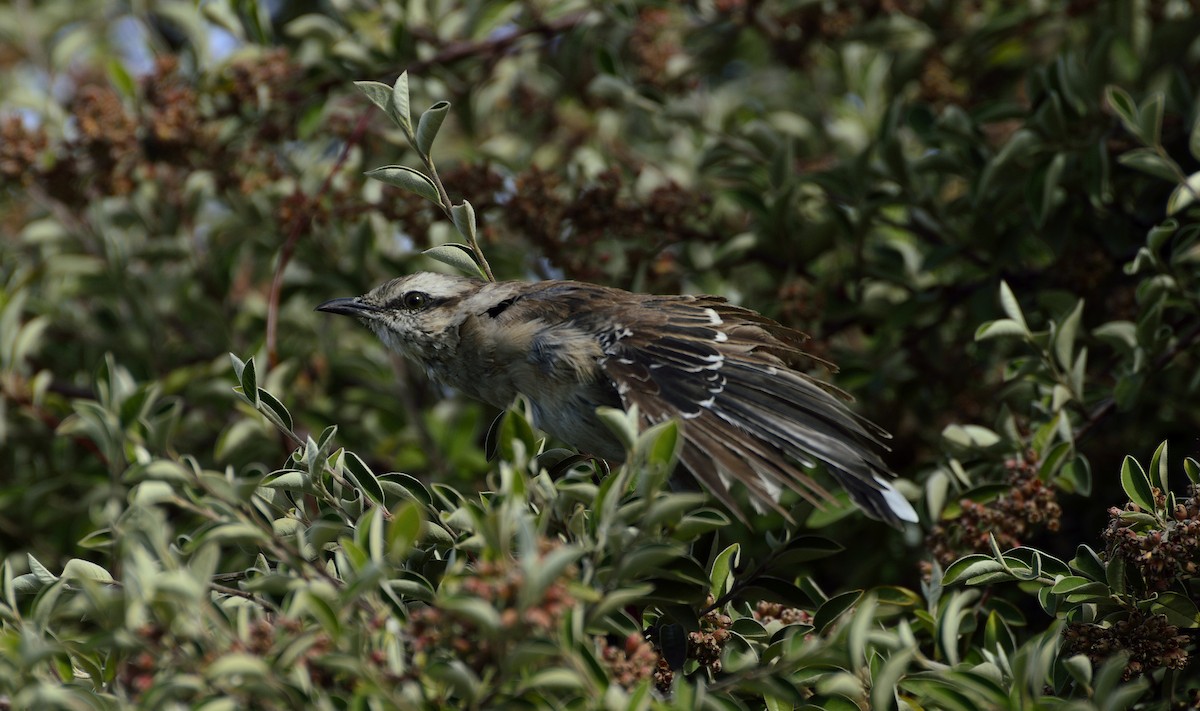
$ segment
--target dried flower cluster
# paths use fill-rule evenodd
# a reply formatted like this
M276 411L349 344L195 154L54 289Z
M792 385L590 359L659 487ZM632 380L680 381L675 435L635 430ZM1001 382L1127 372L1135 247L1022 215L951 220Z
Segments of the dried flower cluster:
M811 624L812 616L809 612L799 608L787 607L780 603L762 601L758 603L754 612L754 618L765 625L778 619L783 625L797 624Z
M709 201L676 185L663 186L655 190L642 202L628 195L622 173L614 169L603 172L592 183L577 194L570 194L557 175L533 168L517 177L515 194L499 216L512 231L529 239L550 262L564 269L569 277L589 281L605 281L605 266L618 256L606 242L619 239L622 245L618 254L631 264L650 262L645 291L669 291L677 288L681 272L669 247L676 244L700 242L721 243L724 237L700 226L704 224Z
M628 55L635 60L637 81L662 91L676 91L690 87L681 84L673 74L673 61L684 53L682 43L686 21L678 16L683 13L664 8L643 8L639 13L639 19L628 39Z
M282 175L276 151L261 143L222 128L226 119L241 115L250 103L259 109L253 119L256 126L272 125L280 138L294 138L300 103L311 100L294 84L299 71L285 52L275 51L254 59L243 60L229 66L233 80L221 86L200 88L181 72L178 59L170 54L157 57L153 71L139 82L137 102L130 101L99 76L88 74L77 75L74 95L68 106L72 133L53 139L43 124L30 129L13 117L3 123L0 153L0 185L38 186L43 193L72 209L80 209L101 196L122 196L132 193L136 185L149 181L159 184L163 200L182 201L184 181L198 170L210 170L223 187L254 188ZM49 148L55 160L42 159Z
M273 665L280 656L287 656L292 677L303 676L308 684L316 688L345 693L351 692L358 683L358 675L348 675L344 667L327 663L326 658L336 653L334 641L324 632L311 633L303 622L293 618L269 615L250 623L246 638L231 639L225 647L198 650L193 641L180 639L159 625L149 624L139 629L136 635L137 647L117 667L115 685L133 702L162 699L154 693L156 683L162 682L175 688L174 694L178 695L180 689L171 682L181 673L204 673L206 668L229 654L239 653L260 658L268 665ZM362 657L369 675L384 681L397 683L401 680L390 668L383 653L377 651ZM305 634L313 635L300 652L294 654L293 641ZM379 628L386 622L383 618L367 622L368 627ZM244 693L234 686L227 691L235 696ZM253 705L253 698L242 696L242 703ZM187 701L176 696L177 701Z
M1188 663L1188 636L1179 634L1179 629L1169 623L1164 615L1147 615L1135 610L1128 618L1107 626L1083 623L1071 623L1064 632L1064 652L1070 654L1084 654L1095 664L1101 663L1115 653L1125 650L1130 656L1122 677L1128 680L1157 669L1183 669Z
M1123 512L1139 512L1140 508L1130 501L1123 510L1115 507L1109 509L1110 521L1103 532L1108 559L1120 558L1140 573L1148 593L1164 592L1181 576L1196 576L1200 559L1200 505L1196 487L1192 487L1188 498L1178 501L1162 529L1121 518ZM1166 508L1166 497L1155 487L1156 505Z
M494 630L481 627L478 618L457 609L434 605L417 609L409 616L408 629L416 662L420 664L443 653L449 654L478 672L501 663L515 643L530 638L553 637L563 616L576 603L566 584L578 573L574 566L568 566L558 578L545 587L540 598L522 606L521 594L526 581L521 567L514 560L481 561L463 576L443 580L441 593L451 595L459 594L480 600L499 612L499 628ZM555 544L542 541L542 556Z
M719 609L710 611L700 619L700 630L688 634L688 657L715 674L721 671L721 654L731 635L732 617L721 613ZM707 605L714 604L710 595Z
M631 634L624 639L622 644L614 644L602 637L596 639L601 661L608 670L611 679L628 690L632 690L646 678L653 676L656 687L662 693L669 693L673 677L673 673L661 655L643 635Z
M955 519L939 523L929 533L926 540L927 546L941 565L946 566L965 554L989 551L989 536L994 536L1001 549L1017 547L1042 528L1054 533L1060 526L1061 511L1055 489L1038 478L1039 462L1035 452L1031 451L1005 461L1011 491L989 503L980 503L965 499L960 502L962 513Z

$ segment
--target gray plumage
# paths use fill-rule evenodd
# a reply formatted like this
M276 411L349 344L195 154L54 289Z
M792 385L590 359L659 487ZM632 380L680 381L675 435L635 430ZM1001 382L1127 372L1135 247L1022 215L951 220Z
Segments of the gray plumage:
M756 505L785 512L776 501L781 489L791 489L816 504L830 495L795 464L821 463L867 514L894 525L918 519L910 504L888 483L892 475L879 454L886 432L848 410L841 391L802 372L814 359L802 350L805 335L717 296L652 296L573 281L490 282L432 273L419 273L386 282L364 296L326 301L318 310L358 317L391 349L424 367L433 379L502 409L519 394L529 399L537 426L583 451L618 463L624 458L622 446L595 413L597 406L638 407L643 427L676 417L682 422L681 463L715 496L740 517L742 513L728 490L734 480L746 487Z

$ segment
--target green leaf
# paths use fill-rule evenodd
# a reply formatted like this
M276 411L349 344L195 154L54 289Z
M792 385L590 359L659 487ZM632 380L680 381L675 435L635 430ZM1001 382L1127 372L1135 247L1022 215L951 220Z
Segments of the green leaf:
M420 116L416 133L415 147L420 154L426 157L430 155L432 145L450 107L450 103L445 101L439 101L428 109Z
M64 566L62 576L63 580L92 580L102 582L114 582L115 578L104 568L92 562L72 557Z
M1158 147L1161 143L1161 131L1163 118L1165 98L1163 92L1156 92L1143 102L1139 109L1137 118L1138 134L1146 144L1152 147Z
M493 605L480 598L463 595L456 595L442 600L438 606L446 613L468 620L476 625L486 637L493 637L500 631L502 624L500 614Z
M1130 321L1112 321L1101 325L1093 330L1093 336L1120 344L1127 349L1131 350L1137 347L1137 335L1136 324Z
M1058 192L1062 173L1066 160L1066 153L1057 153L1047 166L1042 178L1042 189L1039 196L1035 214L1036 224L1040 227L1044 225L1055 203L1055 198Z
M284 405L266 390L259 388L257 392L260 401L259 410L275 425L286 432L293 432L293 421L289 412Z
M409 92L409 83L407 71L400 73L392 88L392 97L391 114L394 121L400 126L411 141L413 137Z
M1093 669L1090 661L1086 655L1082 654L1075 654L1062 661L1063 665L1074 680L1084 688L1090 687Z
M222 523L198 536L194 541L197 546L204 542L232 543L256 545L264 542L267 538L267 533L262 529L249 523L237 522Z
M673 492L659 498L649 505L639 524L643 530L650 530L660 525L674 526L684 513L695 509L708 501L708 495L700 492ZM681 540L689 540L676 535Z
M1105 95L1108 105L1115 111L1122 122L1129 131L1140 137L1140 130L1138 122L1138 112L1136 104L1130 95L1123 89L1114 85L1110 85L1105 88Z
M1005 281L1001 281L1000 288L1000 299L1002 308L1006 315L1023 329L1027 332L1028 328L1027 323L1017 300L1011 289Z
M1151 227L1147 233L1146 246L1152 253L1157 254L1159 251L1179 229L1180 225L1178 220L1174 219L1168 219Z
M1052 481L1069 454L1073 451L1073 442L1064 441L1056 444L1050 450L1043 458L1038 473L1038 478L1044 482Z
M1166 207L1166 215L1174 215L1196 202L1200 191L1200 170L1190 175L1174 189L1167 202Z
M1025 338L1031 335L1026 326L1012 319L999 319L981 324L975 332L974 339L980 341L1003 337L1014 337Z
M1184 460L1184 469L1190 483L1194 485L1200 484L1200 462L1191 457L1186 457Z
M423 254L452 267L472 277L485 278L484 272L475 260L473 251L468 245L453 243L447 243L424 251Z
M235 652L227 652L208 665L204 670L204 677L211 679L219 679L230 676L231 684L238 685L256 683L263 679L271 678L271 669L263 658L254 654Z
M710 582L710 593L715 598L719 598L727 592L732 582L732 570L739 564L740 556L740 544L734 543L723 550L714 560L709 578Z
M964 581L969 585L976 585L1003 580L1011 580L1015 578L1004 563L986 555L980 554L972 554L959 559L949 566L943 576L942 585L949 585L959 581Z
M386 535L388 557L393 561L401 561L407 556L413 544L421 539L421 532L425 524L420 506L411 501L403 501L393 510L391 519L387 522Z
M1054 480L1055 485L1065 492L1086 496L1090 495L1092 488L1092 478L1090 464L1086 458L1081 456L1076 456L1063 467L1061 472Z
M1182 170L1174 160L1162 155L1152 148L1138 148L1127 152L1118 157L1118 162L1122 164L1166 181L1173 183L1177 182L1182 174Z
M475 212L472 205L469 201L465 200L458 205L451 206L451 216L454 224L458 232L471 243L475 243L477 238L477 224Z
M966 448L988 448L1001 442L1000 436L990 429L976 425L959 425L955 424L945 427L941 435L947 442Z
M548 588L561 577L565 571L583 555L584 550L578 546L563 545L540 557L530 556L523 559L523 564L526 581L520 592L522 607L530 607L541 603Z
M1106 573L1105 566L1095 551L1088 546L1082 544L1077 547L1076 557L1069 563L1072 569L1094 581L1100 582L1106 580Z
M1126 592L1126 579L1125 574L1126 568L1125 559L1121 557L1115 557L1108 561L1105 571L1105 582L1111 590L1113 594L1121 595Z
M395 165L388 165L365 172L367 176L385 183L407 190L427 199L435 204L440 205L441 201L436 186L429 177L417 170L405 166Z
M357 488L374 503L379 506L386 506L386 497L383 488L378 479L361 458L355 452L345 451L343 460L347 476Z
M394 594L428 603L435 599L435 589L428 579L418 573L408 570L402 570L397 578L385 582L386 589Z
M909 665L917 652L917 648L913 647L892 652L878 673L873 675L871 687L871 709L890 709L896 706L896 686L908 670Z
M1181 628L1194 629L1200 626L1200 611L1195 602L1185 596L1175 592L1168 592L1158 593L1158 598L1151 605L1150 610L1152 614L1164 614L1168 619L1168 623ZM67 573L64 569L64 578Z
M637 414L636 406L629 411L616 408L602 406L596 409L596 414L612 433L616 435L627 452L633 450L636 444L638 435Z
M245 363L239 375L239 379L243 396L257 409L259 404L255 362L253 357Z
M1194 123L1189 136L1189 151L1193 158L1200 161L1200 117L1198 117Z
M641 434L639 438L639 446L649 443L647 454L647 464L657 465L665 467L672 467L680 446L679 425L676 420L669 420L653 426Z
M1131 456L1127 455L1122 463L1121 472L1121 483L1124 491L1131 501L1137 505L1144 511L1150 513L1155 512L1154 499L1149 479L1139 463Z
M384 111L389 117L394 119L393 88L380 82L370 81L355 81L354 85L378 107Z
M852 590L830 598L820 605L813 617L813 627L818 635L824 634L827 628L837 619L856 604L863 596L863 590Z
M1152 457L1149 469L1149 474L1157 477L1157 483L1158 487L1164 494L1170 490L1169 485L1168 458L1168 443L1165 439L1157 448Z
M723 512L709 507L692 511L680 519L674 526L671 532L672 537L681 541L693 541L702 535L711 531L723 529L730 524L730 517Z
M1071 370L1073 363L1074 345L1080 325L1084 305L1084 301L1080 299L1074 308L1058 327L1054 341L1054 349L1055 355L1061 367L1065 370Z
M782 550L776 550L772 560L772 565L775 569L790 570L804 563L825 558L836 555L845 549L842 545L830 539L813 535L802 535L792 538Z

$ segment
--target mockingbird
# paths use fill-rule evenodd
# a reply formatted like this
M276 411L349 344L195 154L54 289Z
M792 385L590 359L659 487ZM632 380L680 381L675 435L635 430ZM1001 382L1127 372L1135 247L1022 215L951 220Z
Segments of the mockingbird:
M390 348L425 368L433 380L503 409L520 393L530 401L536 426L586 452L617 463L625 458L620 442L596 414L597 407L638 408L642 427L676 417L682 426L681 463L734 514L743 516L728 488L733 481L745 486L759 510L768 507L788 515L776 500L784 487L817 504L831 495L799 467L821 463L867 514L897 526L918 520L914 509L888 481L893 475L877 453L888 433L848 410L839 390L802 372L814 360L800 348L807 337L753 311L737 307L716 296L654 296L574 281L492 282L433 273L418 273L389 281L361 296L328 300L316 310L358 317Z

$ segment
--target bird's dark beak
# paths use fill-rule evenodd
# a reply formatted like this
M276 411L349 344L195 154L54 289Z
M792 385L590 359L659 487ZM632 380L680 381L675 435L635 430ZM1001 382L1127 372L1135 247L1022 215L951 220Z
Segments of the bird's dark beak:
M338 314L359 317L367 316L368 314L377 310L375 307L365 303L358 297L345 297L332 299L317 306L314 310Z

